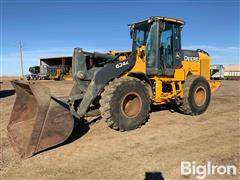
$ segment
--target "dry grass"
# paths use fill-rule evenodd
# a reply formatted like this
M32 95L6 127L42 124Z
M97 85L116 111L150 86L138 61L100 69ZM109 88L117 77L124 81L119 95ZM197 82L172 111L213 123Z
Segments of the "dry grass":
M21 78L18 76L0 76L0 81L2 82L6 81L4 82L8 81L17 80L15 79L19 80Z
M119 132L109 129L106 125L104 121L100 120L90 125L84 135L80 138L69 144L38 154L31 158L21 161L13 151L7 139L6 126L10 116L15 97L15 95L10 95L1 99L1 143L2 155L0 171L3 179L91 179L144 179L146 172L160 172L165 179L195 179L194 176L180 176L180 163L182 160L203 163L210 161L216 164L235 164L239 167L239 140L240 136L239 125L239 113L240 105L239 97L240 93L239 89L240 81L224 81L222 86L212 97L211 103L206 113L202 115L193 117L171 112L168 109L152 112L149 120L144 127L128 132ZM68 95L72 85L69 81L60 82L48 81L42 82L49 86L53 94L60 96ZM240 176L212 176L207 179L236 179ZM2 84L4 90L10 90L13 88L6 82Z

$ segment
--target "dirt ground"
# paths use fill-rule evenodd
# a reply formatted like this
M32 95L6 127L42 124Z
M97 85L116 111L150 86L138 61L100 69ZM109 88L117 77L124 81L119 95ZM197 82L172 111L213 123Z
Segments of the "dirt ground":
M220 89L212 95L211 103L207 111L202 115L192 117L175 112L163 107L155 107L151 113L149 121L142 127L130 132L118 132L109 128L101 118L95 119L78 131L80 137L74 141L59 147L38 154L26 160L21 160L13 150L8 141L6 127L9 120L15 97L13 89L9 81L4 81L1 85L0 103L1 111L0 127L1 139L1 148L0 171L2 179L67 179L71 180L78 179L148 179L165 179L169 180L182 179L195 179L195 176L180 176L180 165L181 161L194 161L198 164L205 164L210 160L212 164L223 165L236 165L239 173L240 125L239 123L240 103L240 81L223 81ZM42 83L50 87L52 94L59 96L67 96L72 86L72 81L42 81ZM237 179L240 177L238 173L238 176L207 176L207 179Z

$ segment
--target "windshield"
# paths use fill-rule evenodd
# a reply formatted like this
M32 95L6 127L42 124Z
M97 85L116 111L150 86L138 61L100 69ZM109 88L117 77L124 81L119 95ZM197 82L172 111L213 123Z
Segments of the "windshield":
M137 46L138 47L141 45L145 45L146 47L146 51L147 67L150 68L155 67L157 61L156 57L157 53L157 23L155 22L151 24L150 23L146 24L142 24L135 27L134 26L133 43L133 51L137 50Z
M147 66L148 68L152 68L156 66L157 60L157 46L158 48L157 43L157 24L155 23L153 23L150 29L149 34L147 38L146 45L146 52Z
M146 43L149 32L150 25L148 24L141 24L134 28L133 33L134 31L133 38L133 44L132 49L133 51L137 50L137 47L141 45L145 45Z

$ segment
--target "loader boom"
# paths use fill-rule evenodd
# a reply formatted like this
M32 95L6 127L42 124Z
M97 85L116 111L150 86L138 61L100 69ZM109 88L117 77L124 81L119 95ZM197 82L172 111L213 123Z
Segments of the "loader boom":
M79 48L74 48L73 64L74 62L73 67L77 67L74 72L74 86L70 94L69 99L69 105L73 105L76 100L82 102L77 106L78 111L77 112L80 117L83 117L86 113L88 109L93 102L101 92L104 88L108 82L121 75L125 72L132 68L135 64L135 52L126 59L120 62L116 60L119 57L113 57L115 58L106 61L108 62L101 67L92 67L92 69L88 70L87 69L86 61L88 54L87 55Z

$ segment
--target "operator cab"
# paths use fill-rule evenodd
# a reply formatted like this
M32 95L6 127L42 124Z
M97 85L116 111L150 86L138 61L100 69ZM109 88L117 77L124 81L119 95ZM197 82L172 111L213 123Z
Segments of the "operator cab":
M149 19L132 24L129 24L131 37L133 41L132 48L133 51L136 51L139 46L145 46L147 65L147 75L154 75L173 76L175 68L180 68L181 64L180 52L181 50L181 33L182 25L184 25L184 21L176 19L157 16L153 16L149 18Z

